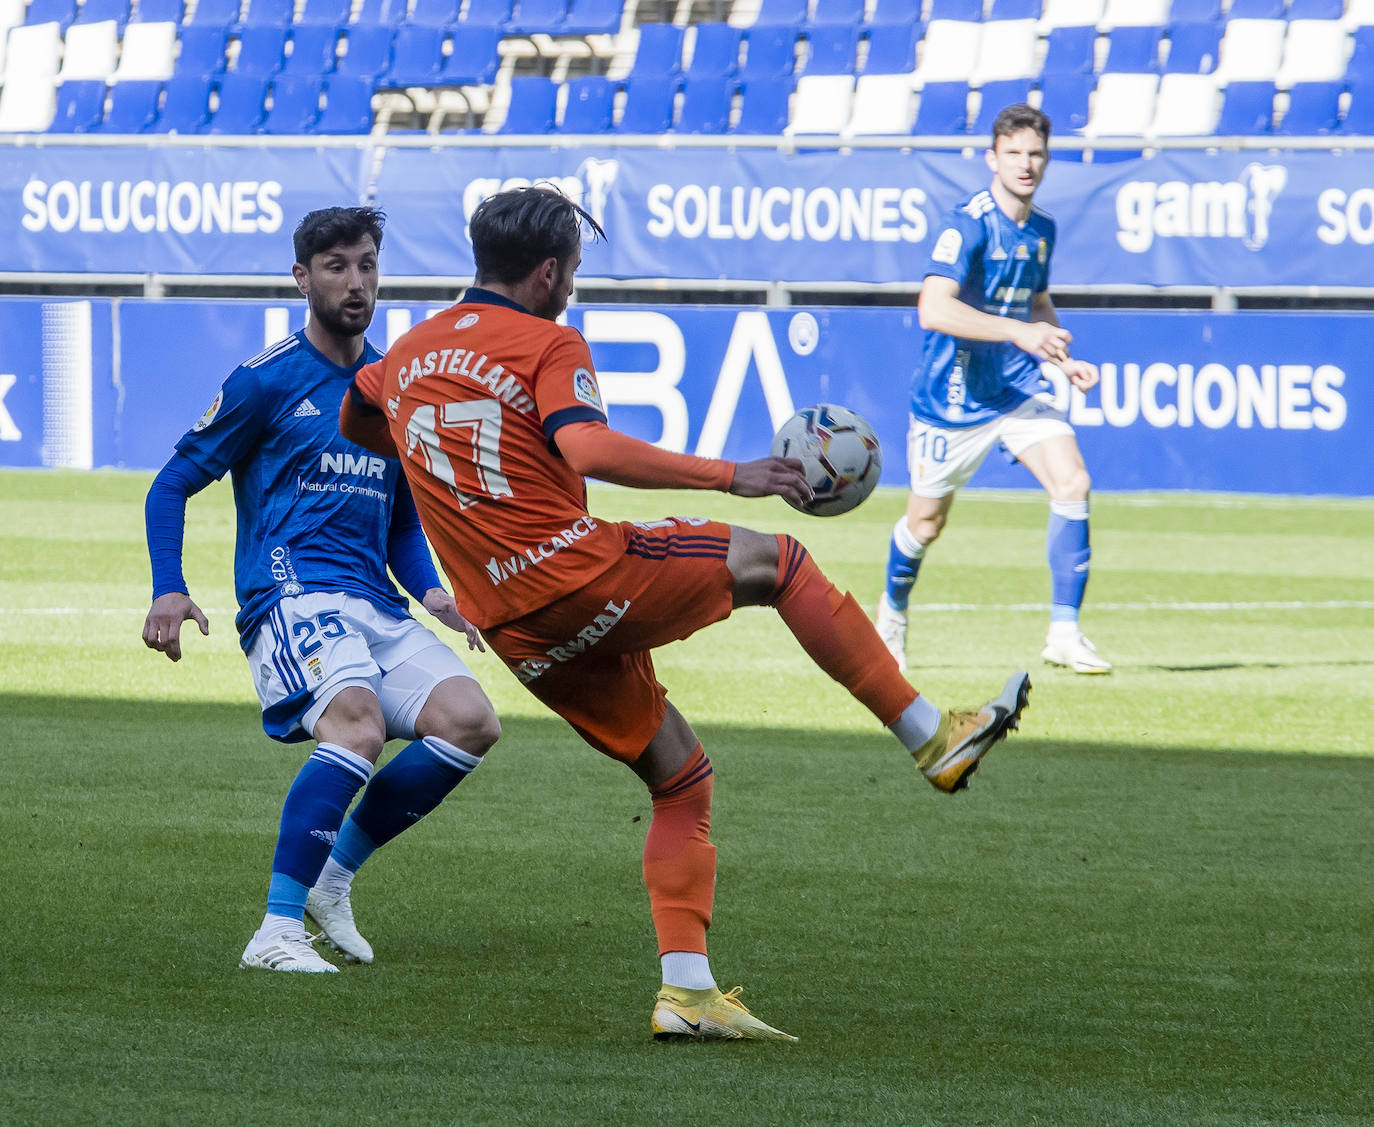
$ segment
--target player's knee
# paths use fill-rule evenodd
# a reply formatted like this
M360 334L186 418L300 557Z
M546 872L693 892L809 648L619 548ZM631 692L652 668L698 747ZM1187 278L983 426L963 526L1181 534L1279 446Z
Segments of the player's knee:
M493 709L489 707L476 714L467 714L457 727L453 742L471 755L482 757L501 737L501 725Z
M501 727L492 705L481 692L443 691L436 689L427 701L416 722L416 734L421 737L436 736L472 755L481 757L500 739Z
M928 546L936 540L942 532L946 522L944 513L936 516L923 518L907 522L916 541L923 546Z
M1058 482L1054 500L1068 502L1079 502L1088 500L1091 492L1091 479L1087 468L1081 465L1069 470Z
M385 723L376 697L370 691L357 687L349 687L335 695L314 725L313 735L318 741L341 746L375 763L380 756L385 742Z

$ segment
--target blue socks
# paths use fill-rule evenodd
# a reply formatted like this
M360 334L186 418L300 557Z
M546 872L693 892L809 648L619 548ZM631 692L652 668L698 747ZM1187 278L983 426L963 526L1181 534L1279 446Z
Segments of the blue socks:
M922 562L925 546L916 540L909 529L905 515L896 522L891 539L886 576L885 595L890 606L897 611L905 612L908 608L909 598Z
M1051 574L1052 590L1051 621L1077 623L1088 579L1091 550L1089 544L1089 502L1057 502L1051 501L1047 534L1047 556Z

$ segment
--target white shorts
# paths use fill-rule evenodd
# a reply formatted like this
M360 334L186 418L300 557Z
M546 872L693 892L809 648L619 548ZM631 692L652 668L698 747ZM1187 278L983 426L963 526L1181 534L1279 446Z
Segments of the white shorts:
M355 685L369 690L379 699L388 738L415 739L414 725L433 687L445 678L474 676L463 661L428 629L409 617L385 613L365 600L342 593L311 593L280 599L260 628L247 655L263 712L263 726L268 735L285 743L308 739L329 702L342 690Z
M1026 400L1009 412L983 423L965 427L945 428L910 419L907 448L911 492L920 497L938 499L949 495L967 483L992 449L1000 443L1014 459L1031 446L1053 437L1074 435L1066 413L1054 405L1051 393L1045 392Z

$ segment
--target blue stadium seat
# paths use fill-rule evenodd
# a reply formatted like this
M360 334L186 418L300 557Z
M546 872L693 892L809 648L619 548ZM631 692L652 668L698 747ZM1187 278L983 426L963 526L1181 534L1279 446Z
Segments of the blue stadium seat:
M809 56L804 70L807 75L816 75L854 74L856 69L856 57L859 35L857 26L828 25L812 27L808 32Z
M224 74L217 83L219 99L217 107L211 116L206 133L226 135L250 135L257 132L264 116L264 106L268 83L261 78L236 74Z
M313 132L314 125L320 114L320 102L323 83L320 77L293 76L281 75L272 84L272 103L261 124L261 132L274 135L295 135Z
M517 0L515 11L505 29L507 33L520 35L543 34L555 35L560 34L566 16L567 0Z
M966 133L968 125L967 105L969 90L968 84L963 82L930 82L923 87L912 131L913 135L928 136L940 136Z
M313 132L320 134L365 134L370 132L373 122L371 103L373 88L370 80L353 76L341 76L337 74L326 80L324 87L325 105L313 127Z
M131 6L130 0L88 0L81 5L74 22L79 25L114 20L121 35L130 18Z
M642 75L676 75L681 71L680 63L685 33L684 29L665 23L640 24L639 39L633 64L630 73L631 77Z
M1169 50L1163 66L1163 73L1213 73L1218 63L1222 24L1211 21L1196 21L1170 25Z
M1032 79L1013 79L986 83L980 89L981 101L978 113L968 128L973 135L987 135L991 133L993 123L999 113L1008 106L1027 102L1031 91Z
M1039 19L1042 14L1042 5L1041 0L993 0L991 9L986 18L991 21L1030 19Z
M225 30L239 24L240 0L199 0L187 23L193 26L215 26Z
M838 25L857 28L863 21L865 6L864 0L817 0L809 22L811 27L825 27Z
M443 28L404 25L396 31L391 66L377 79L377 87L384 88L437 85L444 62L443 45L447 34Z
M875 25L871 28L868 40L868 52L864 66L863 74L906 74L914 71L916 64L916 45L919 41L921 30L919 25Z
M286 31L285 27L263 26L247 26L242 32L239 42L239 51L233 70L235 74L265 78L269 78L280 70L285 57Z
M1297 82L1290 88L1288 109L1274 132L1289 136L1313 136L1330 134L1337 131L1340 116L1339 103L1345 84L1339 81L1317 82Z
M1220 136L1253 135L1265 135L1273 132L1273 105L1275 86L1273 82L1255 81L1231 82L1224 91L1221 113L1215 132Z
M344 44L346 51L339 59L337 70L338 74L374 80L389 67L395 33L391 26L377 24L367 25L355 25L348 28Z
M876 0L869 23L873 27L893 25L918 26L921 22L921 0Z
M623 0L572 0L560 29L560 35L611 35L619 32L624 13Z
M174 75L178 77L209 77L224 71L228 36L227 27L212 25L183 26L180 33L180 52L174 64Z
M151 23L166 22L179 23L183 20L185 7L184 0L140 0L137 10L132 19L135 23Z
M762 0L754 23L750 29L781 27L790 29L796 32L806 20L808 7L808 0Z
M1353 51L1347 63L1346 76L1351 82L1374 78L1374 26L1361 26L1355 28L1353 34Z
M496 132L503 134L536 135L551 132L554 125L558 87L551 79L543 76L517 76L510 79L510 100L506 118Z
M477 26L457 26L450 31L452 50L443 65L440 78L443 85L488 85L494 82L500 62L498 51L501 33L497 28Z
M1220 20L1222 13L1222 0L1173 0L1169 14L1169 23Z
M704 23L696 25L695 49L686 69L687 78L728 77L737 72L743 39L743 31L724 23Z
M982 0L932 0L926 18L927 22L939 19L966 22L981 22L983 7Z
M461 0L416 0L405 22L418 26L444 28L456 23L461 5Z
M462 22L474 25L500 27L504 28L509 22L512 12L512 0L469 0L467 11L463 16Z
M351 7L351 0L306 0L301 16L297 23L297 27L314 27L319 26L341 28L347 23Z
M24 25L35 25L57 21L63 34L75 19L77 14L77 0L30 0L24 19Z
M1046 38L1046 52L1041 73L1047 75L1088 73L1093 69L1096 31L1092 26L1053 27Z
M196 134L203 132L209 113L209 101L211 86L201 75L175 76L164 84L162 103L156 119L148 131L160 133ZM124 84L116 84L116 90Z
M319 76L332 72L336 64L339 29L331 25L298 25L291 30L290 37L291 50L281 70L284 75Z
M86 133L96 130L103 115L106 90L105 80L64 81L57 87L55 116L47 129L48 133Z
M1340 124L1339 132L1354 136L1374 136L1374 77L1353 81L1349 88L1350 99L1345 115Z
M611 128L614 99L618 83L603 76L581 76L567 80L567 99L564 109L563 121L558 125L558 131L565 134L594 134L607 132Z
M789 103L794 84L790 78L774 77L770 79L760 77L740 84L741 99L740 116L732 131L741 134L754 134L781 135L789 120Z
M1340 19L1344 14L1345 5L1344 0L1291 0L1285 15L1290 21L1296 19Z
M408 0L364 0L353 24L357 26L385 26L393 29L400 26L407 14Z
M1284 19L1285 0L1233 0L1226 16L1230 19Z
M672 125L675 101L680 81L677 76L666 75L660 76L641 75L629 77L625 85L625 99L620 122L615 127L615 132L629 134L661 134L669 131Z
M1102 68L1104 73L1156 73L1159 68L1159 52L1162 29L1158 27L1142 26L1115 27L1110 33L1107 57Z
M109 103L103 119L97 124L96 131L103 133L124 134L136 134L144 131L157 115L159 98L162 91L162 83L153 79L115 82L109 89Z
M294 0L248 0L248 7L240 25L245 28L256 27L269 27L288 28L292 21Z
M745 59L738 72L742 80L747 82L758 79L771 80L791 75L794 69L796 36L793 29L784 27L755 27L750 29L745 39Z
M1052 120L1056 134L1070 134L1082 130L1087 124L1089 113L1089 99L1097 81L1093 74L1066 73L1046 74L1041 77L1041 110Z
M733 80L716 76L689 77L683 83L683 97L676 129L680 133L722 135L728 128L731 105L736 86Z

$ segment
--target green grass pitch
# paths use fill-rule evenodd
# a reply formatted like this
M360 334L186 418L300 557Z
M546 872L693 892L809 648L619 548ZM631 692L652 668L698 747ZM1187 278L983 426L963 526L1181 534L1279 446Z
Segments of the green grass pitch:
M148 595L141 508L146 474L0 473L0 929L0 1124L887 1124L1374 1124L1374 501L1106 494L1094 500L1094 569L1084 627L1117 666L1111 678L1081 678L1039 664L1048 590L1042 497L969 491L921 575L911 636L912 678L938 703L978 703L1023 665L1036 683L1021 733L994 750L966 795L939 796L870 717L812 667L773 614L753 608L661 654L660 676L702 737L717 769L714 834L720 853L712 964L762 1018L800 1036L799 1044L658 1045L647 1030L658 967L638 863L650 805L634 777L583 746L487 657L475 664L505 723L489 762L432 817L376 856L359 876L354 903L379 960L325 980L236 970L237 957L260 916L281 798L305 751L266 739L232 627L232 500L221 484L191 502L186 573L213 626L175 666L139 642ZM774 501L594 489L593 510L611 518L700 513L799 535L833 579L872 607L901 493L888 489L846 518L807 520Z

